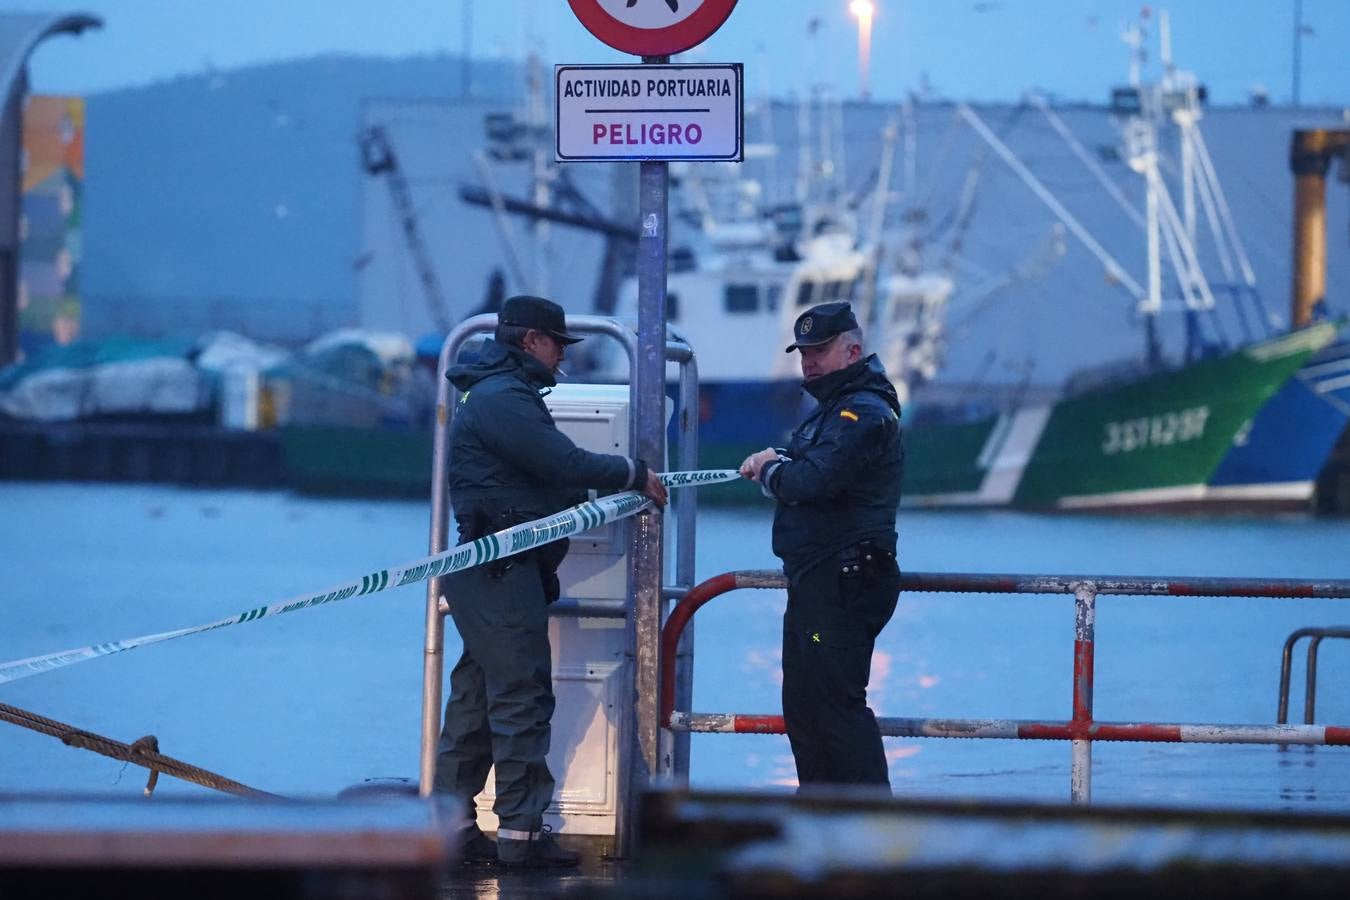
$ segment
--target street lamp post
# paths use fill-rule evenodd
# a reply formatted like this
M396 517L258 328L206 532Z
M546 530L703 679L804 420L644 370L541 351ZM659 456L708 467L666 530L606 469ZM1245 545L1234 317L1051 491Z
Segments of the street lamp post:
M873 17L876 5L870 0L851 0L849 10L858 21L859 46L860 93L863 100L870 99L869 78L871 35Z

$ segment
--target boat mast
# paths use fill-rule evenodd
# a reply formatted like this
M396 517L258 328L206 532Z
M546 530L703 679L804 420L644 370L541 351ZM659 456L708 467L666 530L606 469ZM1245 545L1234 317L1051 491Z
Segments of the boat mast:
M1195 179L1194 175L1196 166L1194 147L1185 137L1187 130L1199 117L1200 111L1198 102L1193 110L1173 108L1173 120L1180 126L1182 136L1181 145L1183 206L1183 221L1186 233L1193 243L1196 236ZM1165 10L1160 12L1160 56L1163 68L1163 89L1166 98L1176 97L1177 72L1173 61L1171 47L1170 14Z
M527 290L527 283L522 262L518 238L508 213L507 202L496 180L494 172L486 152L479 149L471 155L485 190L485 195L489 205L493 212L493 219L503 250L508 270L514 284L521 290Z
M864 239L865 261L861 282L862 292L860 310L864 324L869 326L880 321L880 316L889 311L874 309L878 274L885 250L883 236L887 209L891 198L890 185L896 148L897 126L896 120L893 115L882 130L883 146L876 184L872 193L871 213Z
M532 199L537 207L546 208L552 205L551 195L553 172L551 161L552 154L546 152L546 137L549 129L545 116L543 93L543 74L541 61L537 53L531 51L527 63L527 93L526 122L532 150L531 170ZM548 297L550 260L549 243L550 223L542 217L535 220L533 225L534 241L534 292L539 296Z
M799 207L804 207L809 199L809 187L813 179L814 161L811 143L810 108L809 100L803 97L798 100L797 111L797 174L795 188L795 198Z
M795 198L798 206L804 208L809 199L810 185L814 179L815 169L814 151L812 145L811 112L811 95L813 88L808 84L798 97L796 122L797 126L797 174L795 186ZM808 22L806 30L808 58L817 58L818 50L815 39L822 24L820 18L813 18Z
M1236 258L1245 287L1255 291L1255 276L1234 221L1199 127L1203 112L1205 90L1192 72L1177 69L1172 61L1169 16L1165 11L1160 14L1162 58L1164 69L1162 86L1164 105L1178 129L1182 164L1183 207L1185 230L1193 244L1197 238L1196 192L1206 209L1206 217L1225 276L1230 282L1236 280L1233 263Z
M414 270L421 285L431 323L440 331L448 333L452 322L450 306L441 287L431 255L422 234L419 222L420 215L413 200L409 183L387 131L383 125L376 124L365 128L358 137L363 170L373 177L384 177Z
M530 53L526 65L526 94L522 113L488 114L484 122L490 146L471 155L484 190L460 193L466 201L491 208L508 272L516 291L550 297L549 288L551 222L563 217L556 209L554 193L557 171L551 164L550 143L551 127L545 118L543 71L538 54ZM527 163L529 168L529 192L527 201L506 196L497 179L494 163ZM514 212L530 217L529 233L533 239L528 254L509 216ZM585 209L577 221L563 221L585 228L598 218Z
M1130 47L1128 77L1130 104L1113 103L1113 112L1123 113L1122 129L1128 163L1131 169L1145 178L1145 196L1146 273L1147 292L1136 308L1144 317L1146 358L1151 368L1161 366L1162 358L1157 319L1162 307L1156 133L1153 121L1146 113L1149 98L1142 86L1142 70L1146 57L1144 25L1142 21L1125 29L1121 39ZM1123 95L1118 90L1113 99L1117 100Z
M1162 309L1161 249L1165 249L1177 281L1187 319L1187 359L1193 358L1202 350L1197 314L1214 310L1215 302L1196 249L1196 195L1203 201L1221 260L1228 260L1230 247L1245 263L1246 257L1238 238L1198 127L1205 92L1193 73L1178 70L1172 63L1169 19L1165 12L1160 19L1161 54L1164 74L1159 84L1145 84L1141 78L1146 32L1142 22L1126 30L1124 40L1131 47L1130 86L1113 91L1112 112L1119 124L1129 167L1144 178L1146 187L1145 227L1148 252L1148 295L1139 310L1145 315L1147 357L1152 365L1162 363L1156 320ZM1159 129L1169 118L1178 126L1182 156L1183 205L1179 213L1160 171ZM1249 264L1244 271L1248 292L1256 292ZM1216 331L1222 334L1217 320L1211 320ZM1231 274L1231 262L1225 268Z
M917 181L917 127L915 107L912 93L907 93L902 104L902 111L904 134L904 194L902 199L911 206L915 203L915 193Z

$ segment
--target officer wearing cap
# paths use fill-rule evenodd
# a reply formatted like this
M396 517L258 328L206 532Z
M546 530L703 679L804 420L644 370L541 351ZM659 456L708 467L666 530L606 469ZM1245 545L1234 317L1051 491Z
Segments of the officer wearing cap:
M818 403L782 449L769 448L749 456L741 465L741 475L759 482L764 493L777 501L773 530L773 550L782 560L789 583L782 649L784 718L801 786L823 782L889 785L888 769L876 720L865 699L874 641L894 611L899 592L895 526L903 466L899 399L876 355L863 356L861 331L848 302L830 302L809 309L795 321L794 342L786 350L799 352L805 389Z
M526 866L575 866L578 857L558 846L543 828L542 816L553 795L554 780L546 764L554 706L546 606L559 596L556 571L568 548L565 540L452 575L447 598L464 650L450 677L450 691L439 748L434 790L461 799L473 816L473 800L484 789L489 768L495 765L498 838L495 846L474 824L464 836L464 858ZM562 307L540 297L514 296L504 302L493 339L486 342L477 362L452 366L446 375L461 394L449 434L449 493L462 542L553 513L584 499L586 489L637 489L663 507L668 497L658 477L642 460L589 452L578 447L557 428L542 398L553 385L567 346L582 339L567 332Z

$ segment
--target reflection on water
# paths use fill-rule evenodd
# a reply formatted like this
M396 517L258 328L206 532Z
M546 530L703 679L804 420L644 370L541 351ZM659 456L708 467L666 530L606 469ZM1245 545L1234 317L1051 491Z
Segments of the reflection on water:
M326 795L371 776L412 775L417 770L423 593L408 588L98 660L0 688L0 700L127 741L152 732L165 752L268 791ZM194 491L139 485L29 485L0 483L0 657L5 660L211 620L424 554L428 516L425 503L310 499L277 493ZM905 513L901 517L901 562L907 570L1341 578L1350 529L1346 520L1054 517L1009 513ZM1100 721L1273 723L1283 639L1295 628L1347 621L1346 601L1102 597L1098 606L1095 706ZM906 595L877 645L870 696L878 715L967 718L1067 719L1070 715L1073 624L1072 598ZM1100 743L1093 750L1093 802L1350 811L1350 749ZM1070 749L1063 742L886 739L893 784L902 795L1063 800L1068 796ZM741 591L721 597L698 612L694 710L769 714L780 710L779 638L784 597L781 591ZM121 766L12 726L0 726L0 791L109 789ZM697 734L693 740L693 781L701 786L791 786L794 772L785 737ZM730 570L772 567L767 504L744 509L706 508L700 513L699 578ZM1319 654L1319 721L1349 723L1350 643L1326 643ZM158 790L196 791L169 779ZM1302 672L1296 670L1291 696L1301 696ZM120 789L139 790L138 779L124 778ZM452 631L447 653L459 652Z
M1288 808L1293 808L1298 804L1316 804L1319 799L1318 787L1319 777L1317 771L1317 752L1328 748L1302 746L1279 747L1278 764L1281 776L1280 785L1280 799L1288 804Z

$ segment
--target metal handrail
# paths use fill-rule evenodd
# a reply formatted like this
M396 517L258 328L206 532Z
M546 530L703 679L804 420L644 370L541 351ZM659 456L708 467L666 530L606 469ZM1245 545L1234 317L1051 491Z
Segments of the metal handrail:
M1304 637L1310 638L1306 663L1304 724L1313 724L1315 713L1317 669L1317 655L1321 641L1325 638L1350 638L1350 626L1335 626L1331 627L1309 627L1298 629L1290 634L1283 645L1277 721L1280 725L1288 722L1288 705L1293 649L1298 640Z
M1157 723L1101 723L1093 719L1094 650L1096 597L1100 594L1151 596L1236 596L1278 598L1350 598L1350 580L1316 581L1172 577L1022 575L943 573L902 573L901 592L1053 594L1072 593L1075 598L1075 631L1072 690L1072 719L1064 721L878 718L879 730L885 736L1069 740L1072 747L1070 802L1082 805L1090 802L1092 741L1104 741L1350 745L1350 726L1233 725ZM719 595L738 588L787 588L787 578L779 571L756 570L725 573L706 580L689 591L668 617L662 636L661 723L668 730L725 733L784 733L782 715L705 714L677 711L669 655L696 610Z

